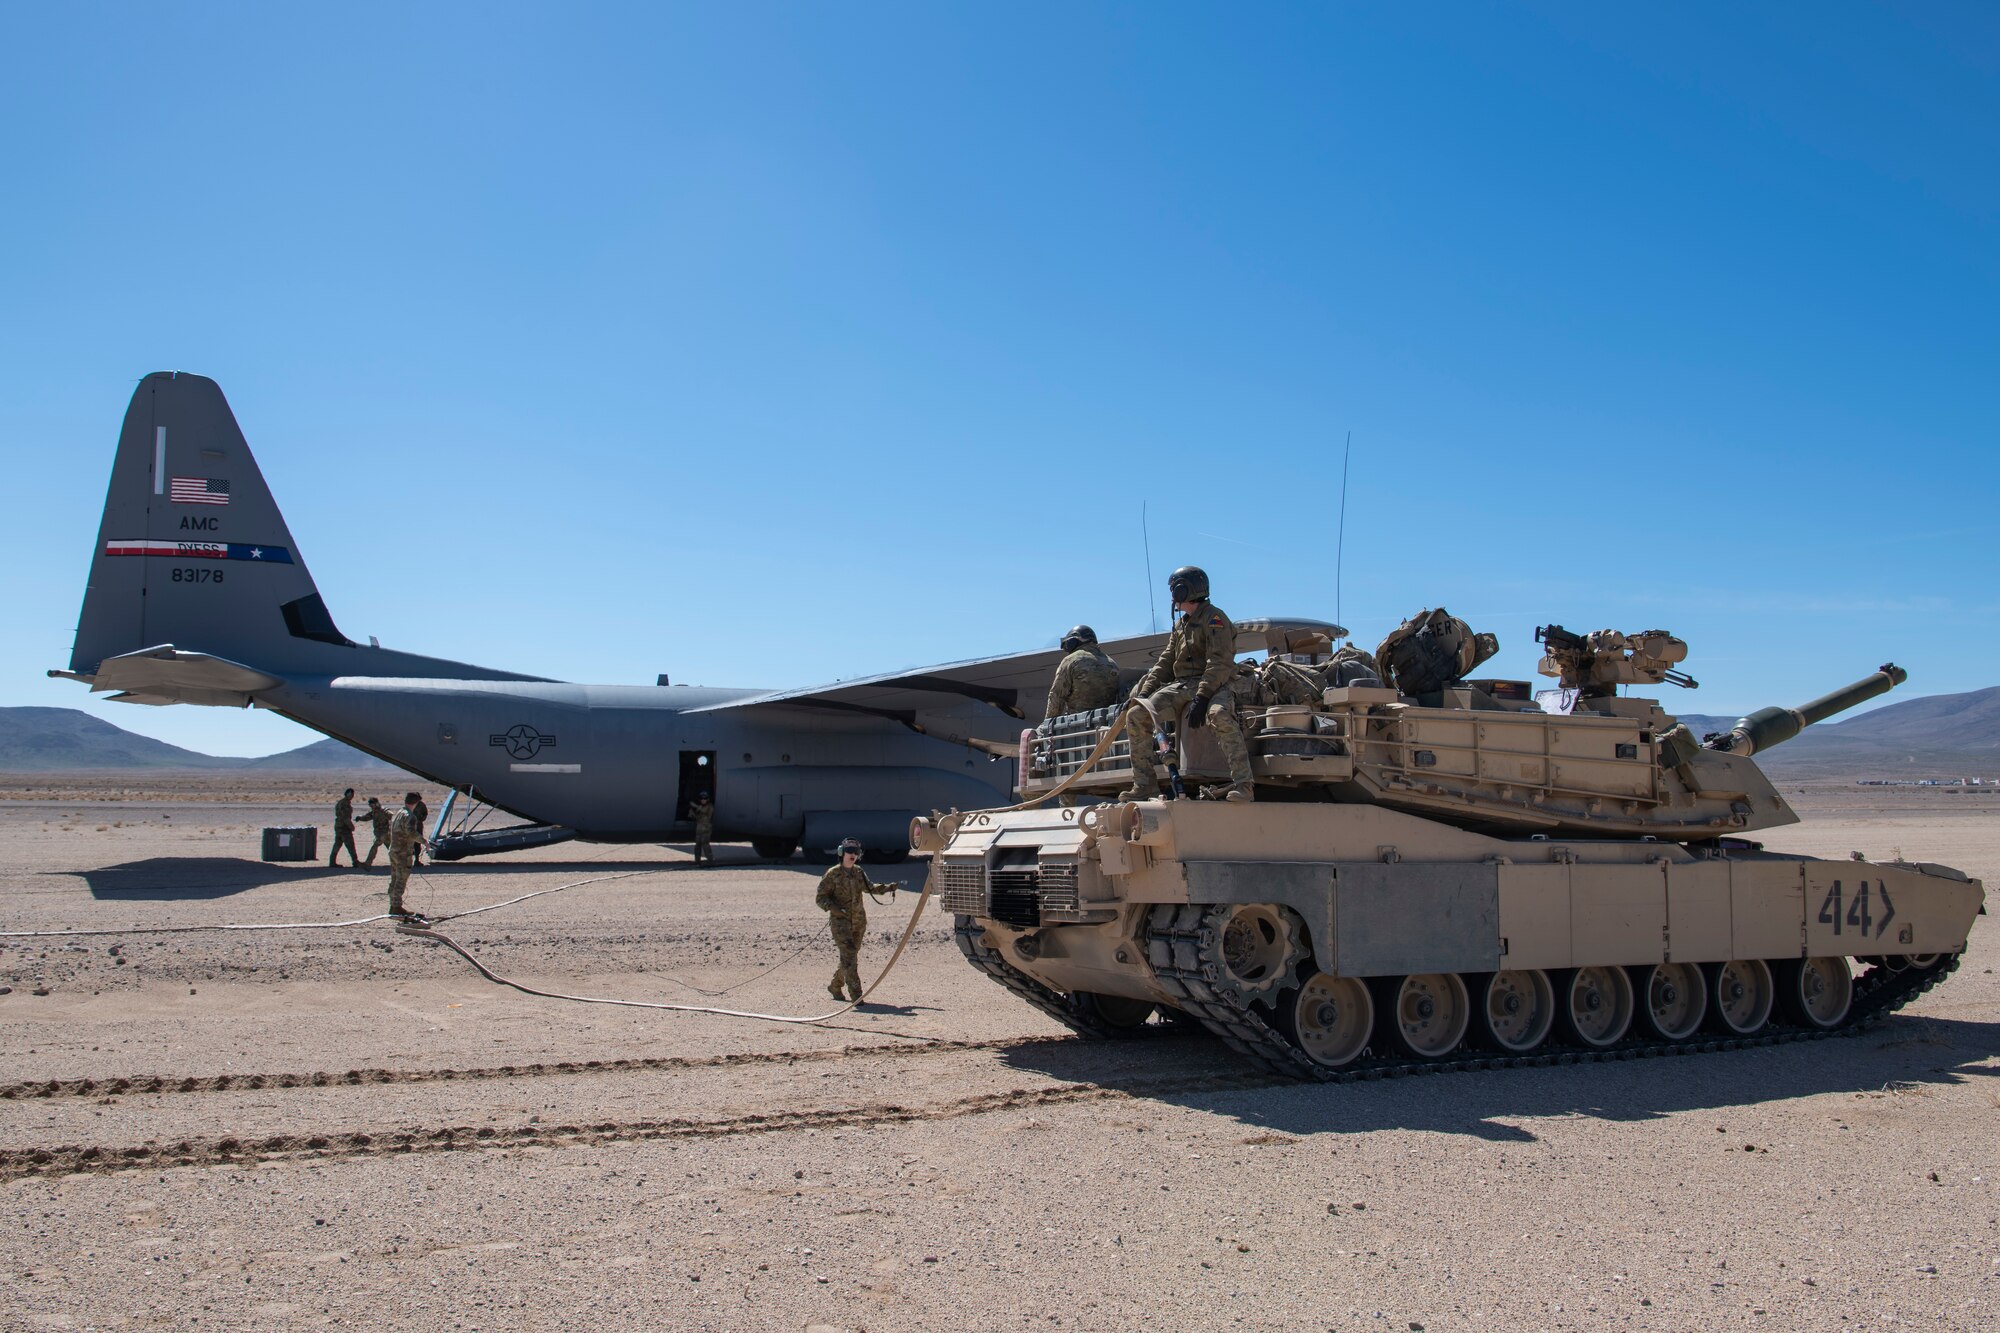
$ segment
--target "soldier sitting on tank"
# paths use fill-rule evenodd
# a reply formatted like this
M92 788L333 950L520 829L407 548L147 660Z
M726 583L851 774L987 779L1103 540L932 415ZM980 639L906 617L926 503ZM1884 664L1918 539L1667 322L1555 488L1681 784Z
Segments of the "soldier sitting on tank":
M1044 716L1052 717L1095 710L1116 703L1119 690L1119 673L1117 665L1099 646L1095 631L1087 625L1077 625L1062 638L1061 646L1066 654L1057 667L1047 698Z
M1229 766L1230 786L1221 794L1230 801L1252 801L1255 795L1246 741L1234 708L1232 683L1238 672L1234 655L1235 629L1230 619L1209 601L1209 577L1198 567L1183 567L1172 572L1167 583L1174 609L1181 614L1157 660L1132 690L1125 716L1133 773L1133 785L1120 793L1120 800L1154 800L1160 793L1151 735L1184 713L1187 727L1213 726L1215 738Z

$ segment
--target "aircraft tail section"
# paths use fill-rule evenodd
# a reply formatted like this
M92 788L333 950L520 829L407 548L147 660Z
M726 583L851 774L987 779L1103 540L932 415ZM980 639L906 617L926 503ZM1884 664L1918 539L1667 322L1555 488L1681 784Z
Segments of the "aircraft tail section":
M68 673L141 702L242 703L260 678L344 674L522 679L526 677L353 644L336 626L220 388L212 379L180 372L160 372L142 379L125 414Z

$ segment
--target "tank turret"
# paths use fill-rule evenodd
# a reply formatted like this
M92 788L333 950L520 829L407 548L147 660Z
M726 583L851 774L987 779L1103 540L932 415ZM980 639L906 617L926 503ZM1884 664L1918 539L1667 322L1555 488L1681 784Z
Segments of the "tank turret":
M1747 758L1796 737L1805 728L1850 709L1907 681L1907 672L1892 663L1886 663L1874 673L1794 709L1767 707L1739 719L1729 733L1705 737L1705 748Z

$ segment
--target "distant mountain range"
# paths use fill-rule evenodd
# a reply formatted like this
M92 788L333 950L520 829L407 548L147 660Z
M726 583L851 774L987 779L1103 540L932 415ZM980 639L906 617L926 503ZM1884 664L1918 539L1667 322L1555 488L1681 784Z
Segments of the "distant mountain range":
M1845 721L1824 722L1759 758L1773 774L1793 776L1842 774L1922 777L1967 775L2000 776L2000 685L1968 693L1908 698ZM134 734L79 710L41 707L0 707L0 772L58 772L104 770L392 771L394 767L330 738L261 759L211 756ZM1686 713L1677 716L1699 735L1729 730L1736 717Z
M2000 686L1965 693L1916 697L1895 702L1853 718L1820 723L1757 759L1760 764L1773 774L1794 775L1845 773L1890 776L2000 776ZM1687 713L1678 717L1699 735L1729 730L1737 718Z
M393 767L337 741L326 739L275 755L253 758L211 756L132 733L80 710L42 707L0 707L0 773L150 770L211 771L394 771Z

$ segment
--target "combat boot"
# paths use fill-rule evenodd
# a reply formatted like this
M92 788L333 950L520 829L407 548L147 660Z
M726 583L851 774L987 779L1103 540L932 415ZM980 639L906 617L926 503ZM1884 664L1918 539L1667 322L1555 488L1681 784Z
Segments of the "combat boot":
M1229 802L1249 803L1255 801L1253 784L1246 782L1233 783L1222 794L1222 799Z
M829 995L837 1001L842 1001L846 998L838 982L829 984L827 988Z
M1156 774L1149 769L1140 769L1134 768L1132 785L1118 792L1116 800L1123 801L1153 800L1159 798L1161 791Z

